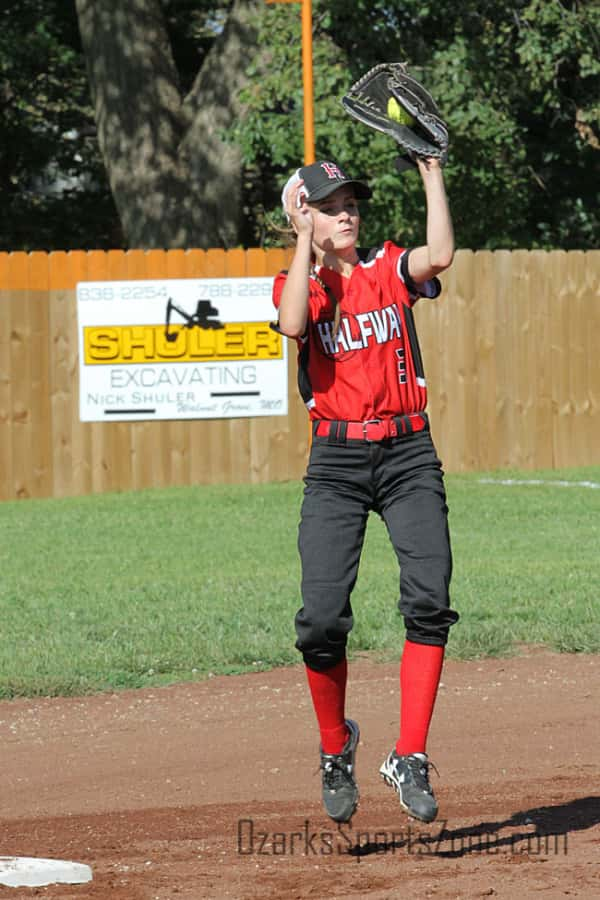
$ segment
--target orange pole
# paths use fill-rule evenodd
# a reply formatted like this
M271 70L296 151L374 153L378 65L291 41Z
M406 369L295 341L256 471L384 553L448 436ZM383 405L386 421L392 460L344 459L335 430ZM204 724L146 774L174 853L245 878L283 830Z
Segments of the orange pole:
M302 50L303 72L303 101L304 123L304 165L312 164L315 160L314 115L313 72L312 31L312 0L302 0Z

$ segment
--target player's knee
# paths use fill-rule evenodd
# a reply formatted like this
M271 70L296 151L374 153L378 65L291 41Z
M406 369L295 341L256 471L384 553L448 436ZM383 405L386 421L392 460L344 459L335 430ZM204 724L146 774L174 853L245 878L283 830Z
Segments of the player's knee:
M303 660L306 666L315 671L322 672L334 667L344 659L346 655L346 650L345 645L334 648L322 648L311 650L303 650L302 653Z
M337 627L333 629L309 628L297 627L297 637L296 647L302 654L305 664L317 671L323 671L335 665L345 657L346 653L347 636L349 629Z
M459 615L456 611L448 607L440 609L433 610L428 614L423 614L416 616L405 616L406 638L412 642L445 646L447 642L450 627L458 621Z
M295 624L297 637L296 647L303 655L306 664L318 671L324 670L340 662L345 656L347 637L353 626L353 617L348 605L343 608L342 614L336 614L334 610L322 609L309 615L305 608L301 609L296 616Z

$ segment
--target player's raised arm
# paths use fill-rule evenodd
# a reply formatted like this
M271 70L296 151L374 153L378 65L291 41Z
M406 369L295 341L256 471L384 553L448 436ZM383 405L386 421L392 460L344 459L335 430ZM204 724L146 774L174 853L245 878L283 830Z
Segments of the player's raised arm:
M306 203L302 193L303 182L299 180L287 190L285 200L285 209L296 235L296 245L294 254L282 293L279 308L279 329L286 336L294 338L302 336L306 329L308 313L309 279L312 252L313 220L311 211Z
M418 159L417 163L425 189L427 210L426 245L414 249L409 256L408 267L411 278L417 283L426 281L448 268L452 262L454 254L454 232L446 194L441 165L437 159Z

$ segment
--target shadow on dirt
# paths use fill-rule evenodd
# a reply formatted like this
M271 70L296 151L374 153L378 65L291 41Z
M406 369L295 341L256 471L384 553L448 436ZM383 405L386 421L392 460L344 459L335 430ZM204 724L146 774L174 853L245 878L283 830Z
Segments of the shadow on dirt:
M437 833L427 830L414 820L402 831L394 833L394 840L372 841L356 844L348 850L349 855L360 857L391 852L401 849L413 855L428 855L443 858L457 858L472 854L496 854L502 851L517 855L545 856L568 855L568 835L573 832L585 830L600 824L600 796L589 796L558 805L538 807L516 813L508 819L481 823L456 829L447 829L447 820L440 823L441 827Z

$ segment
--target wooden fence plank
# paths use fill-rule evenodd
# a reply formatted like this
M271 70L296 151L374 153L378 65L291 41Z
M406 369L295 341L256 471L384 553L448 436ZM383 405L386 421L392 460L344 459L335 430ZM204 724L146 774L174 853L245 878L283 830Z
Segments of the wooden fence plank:
M68 260L66 251L58 251L49 254L49 287L48 296L49 318L49 382L52 422L51 431L53 486L53 496L66 496L72 492L73 467L73 407L78 405L78 394L74 387L73 369L77 364L77 349L71 347L77 336L73 328L72 308L75 303L74 290L63 287L68 281Z
M587 354L588 348L587 337L589 326L587 315L589 303L589 288L587 283L586 256L583 251L572 250L567 253L567 278L571 293L567 300L569 307L570 340L569 347L569 365L571 370L570 389L572 394L573 412L573 420L571 429L571 440L568 459L575 459L575 465L585 465L588 461L587 435L589 426L590 403L587 364ZM596 456L600 460L600 450Z
M274 276L283 270L287 269L288 265L288 254L284 248L270 248L265 251L265 271L267 275Z
M93 489L93 481L92 424L81 422L79 410L79 362L76 293L76 286L79 282L89 280L88 267L88 253L83 251L73 251L67 254L67 268L68 278L66 282L70 287L64 294L65 309L63 314L70 322L68 344L65 350L67 355L72 388L71 423L72 444L71 448L72 462L72 494L90 494ZM55 282L55 288L62 288L61 282Z
M246 277L246 252L241 248L237 248L227 252L225 263L225 269L227 273L227 277L235 278Z
M35 496L34 483L34 462L32 456L33 426L32 421L32 371L33 367L32 348L33 310L28 296L29 264L28 254L23 251L10 254L7 274L8 300L11 305L10 357L12 389L11 393L12 485L11 496L21 498Z
M203 277L208 278L219 278L223 277L226 270L226 251L219 249L210 249L206 251L204 263L204 270Z
M452 328L456 327L447 310L454 308L455 278L446 272L441 276L442 290L441 297L433 301L423 299L414 304L413 311L421 353L426 381L428 397L427 409L430 419L433 438L445 466L449 466L452 449L452 442L450 438L452 433L451 412L449 401L451 390L445 372L447 351L446 344L451 347L451 339L448 329L448 322L452 320Z
M583 298L583 309L581 314L586 322L586 380L589 408L586 415L587 432L586 451L586 465L597 465L600 459L600 366L598 362L598 336L600 332L600 249L586 253L585 276L586 289Z
M186 269L186 251L182 249L176 249L169 251L166 255L166 269L162 277L173 279L179 279L188 277Z
M452 298L452 304L446 303L443 309L448 326L439 337L444 343L436 349L447 363L443 368L444 389L448 392L449 422L453 435L453 455L449 461L455 471L470 471L477 456L479 444L477 424L469 414L476 392L476 315L473 278L474 274L473 253L464 249L457 257L448 274L449 288Z
M145 252L146 271L145 278L150 279L162 279L166 277L167 265L167 251L155 249Z
M203 274L205 265L206 251L198 249L193 249L185 252L184 267L184 274L182 277L190 278L205 277Z
M477 361L476 386L471 413L471 417L475 419L479 433L478 452L478 467L487 470L495 468L498 450L497 445L497 388L495 320L496 294L495 261L492 251L477 251L473 259L474 315L477 321L475 344L475 350Z
M512 264L510 251L503 250L494 252L496 288L495 328L496 372L497 376L496 395L497 428L496 441L498 466L512 467L514 434L511 429L514 424L514 392L515 386L514 337L516 311L511 301L512 281Z
M106 264L107 278L110 280L119 281L128 279L128 274L127 253L123 250L109 250L106 254Z
M552 269L550 264L549 255L546 251L533 251L529 253L528 262L532 340L533 349L529 361L529 374L531 385L533 408L531 412L531 432L533 443L531 465L538 468L553 468L553 423L551 337L551 323L554 312L552 300Z
M8 294L9 253L1 252L0 257L0 499L13 498L12 443L11 438L12 424L12 388L11 345L11 301Z
M570 432L574 408L570 382L571 378L569 351L571 336L569 301L572 293L572 286L568 281L568 264L566 251L556 251L551 258L551 264L555 289L555 304L552 318L551 339L552 367L553 429L554 462L557 467L564 466L569 458Z
M28 301L31 318L30 340L31 366L30 404L32 445L31 450L31 479L33 496L51 496L53 480L52 449L51 395L48 388L50 355L49 348L49 306L48 302L49 280L48 253L36 251L29 255L28 266L29 272Z
M529 273L529 252L524 250L511 251L511 292L509 301L512 310L513 380L511 395L512 434L511 465L526 469L533 468L534 454L534 442L535 372L532 368L535 364L536 337L533 328L531 305ZM528 422L530 427L515 427L518 422Z

